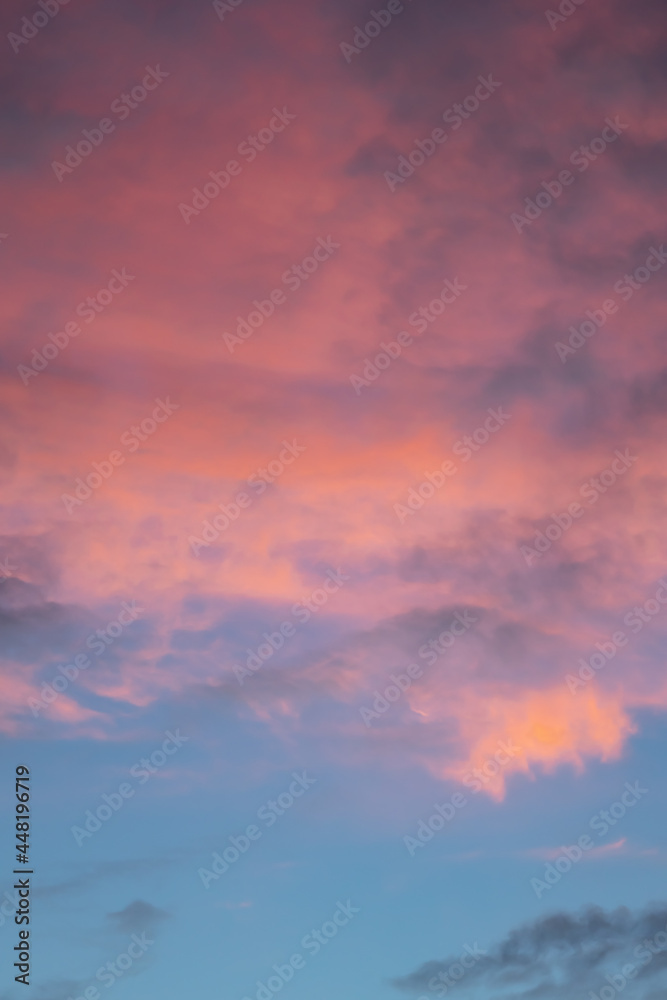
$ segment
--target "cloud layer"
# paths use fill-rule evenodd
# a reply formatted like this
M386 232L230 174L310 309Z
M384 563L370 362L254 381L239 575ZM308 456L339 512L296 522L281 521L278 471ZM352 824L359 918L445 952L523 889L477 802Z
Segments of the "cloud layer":
M0 556L16 568L0 584L3 648L0 723L5 733L117 738L119 712L216 694L244 712L300 733L326 732L334 756L344 735L373 755L374 740L395 740L433 774L450 779L483 762L506 737L524 748L504 775L619 756L643 709L664 710L667 699L660 649L667 633L662 605L636 628L625 617L654 599L667 565L662 529L665 342L659 306L667 269L640 270L661 259L664 192L664 8L656 3L585 5L554 31L529 2L414 3L348 65L339 49L367 13L364 5L295 4L289 23L271 3L248 2L220 21L210 7L192 14L154 0L90 13L68 7L6 67L2 113L14 151L3 173L7 327L3 338ZM28 703L132 600L145 611L36 718ZM368 735L358 711L415 659L425 674ZM418 652L466 608L479 623L430 669ZM242 688L233 671L287 620L299 628ZM116 128L59 181L51 166L107 115ZM629 641L575 693L565 681L620 629ZM234 158L243 169L187 223L180 209ZM392 191L386 177L439 126L448 137ZM156 65L166 76L126 117L110 109ZM329 569L350 578L303 622L294 610L322 587ZM261 310L270 314L232 353L224 337ZM481 78L499 81L491 96L465 115L451 110L474 94ZM413 339L389 365L381 353L403 330ZM269 140L265 130L277 113L295 117ZM548 202L552 201L517 231L511 217ZM54 355L59 334L78 321L81 331ZM287 440L304 449L290 464L280 460ZM556 196L554 183L565 168L574 178ZM441 300L446 280L466 290ZM5 22L20 21L19 4L11 3ZM337 247L317 261L318 240ZM49 362L26 380L20 370Z

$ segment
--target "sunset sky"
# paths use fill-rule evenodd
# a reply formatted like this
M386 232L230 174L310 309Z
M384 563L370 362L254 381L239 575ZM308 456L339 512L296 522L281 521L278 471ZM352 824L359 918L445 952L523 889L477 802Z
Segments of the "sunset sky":
M392 0L388 3L246 0L69 0L3 3L1 264L4 273L0 453L0 712L3 804L0 936L4 966L0 1000L183 1000L436 1000L533 1000L658 1000L667 985L665 802L667 585L664 448L667 380L665 324L667 8L656 0L565 0L549 9L532 0ZM15 767L31 767L33 885L30 990L12 977ZM98 977L135 936L150 943L121 976ZM634 951L647 939L659 941L647 961Z

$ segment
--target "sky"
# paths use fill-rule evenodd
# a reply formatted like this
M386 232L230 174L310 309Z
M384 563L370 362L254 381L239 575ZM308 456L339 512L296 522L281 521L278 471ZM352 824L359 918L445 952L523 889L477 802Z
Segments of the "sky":
M667 549L664 536L665 330L666 7L653 0L564 0L548 9L533 0L290 1L78 0L6 0L3 6L1 262L5 283L0 361L0 715L3 822L0 873L1 1000L146 1000L272 1000L431 1000L446 995L468 1000L658 1000L667 985L667 903L665 896ZM15 982L14 781L19 768L30 769L30 983Z

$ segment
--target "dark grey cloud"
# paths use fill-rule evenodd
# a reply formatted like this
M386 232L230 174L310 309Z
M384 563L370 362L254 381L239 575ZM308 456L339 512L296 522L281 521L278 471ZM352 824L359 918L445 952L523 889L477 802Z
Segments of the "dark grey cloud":
M169 918L170 914L142 900L136 900L121 910L106 915L118 932L130 934L146 931L152 933L160 923Z
M82 609L48 600L41 588L16 577L10 577L0 587L0 642L4 655L13 660L25 663L38 662L55 649L61 651L65 655L75 647L78 636L85 638L93 623L92 615Z
M0 575L0 649L3 656L20 663L45 665L51 661L54 665L63 662L72 654L86 650L85 641L96 628L103 627L115 618L121 609L120 602L112 603L94 612L80 606L49 600L47 587L24 579L15 565L20 559L20 555L10 555L4 565L17 574L7 578L4 574ZM113 648L105 652L105 662L112 663L119 658L122 650L134 649L143 644L146 623L143 618L132 623L114 643Z
M633 912L623 906L609 913L593 905L576 914L558 913L546 916L511 931L504 940L464 963L460 961L465 949L441 961L429 961L411 973L392 982L394 986L405 992L425 991L430 997L445 996L454 986L459 996L493 996L495 1000L515 1000L520 997L544 1000L570 1000L574 996L584 996L592 990L597 996L606 985L608 995L615 981L617 993L625 988L621 981L631 982L632 1000L644 1000L663 995L667 982L667 904L653 904L643 911Z
M119 911L107 913L106 937L109 938L109 930L114 940L112 951L117 947L116 939L118 935L147 934L151 936L155 934L159 925L169 918L171 914L143 900L135 900ZM31 984L31 996L36 1000L63 1000L80 995L91 985L96 985L96 977L92 974L88 979L61 979ZM106 867L113 870L130 870L136 862L109 863ZM137 962L129 970L129 975L137 975L143 970L145 963ZM13 995L6 992L0 995L0 1000L15 1000ZM108 951L109 942L105 941L104 947ZM69 888L75 888L73 883Z

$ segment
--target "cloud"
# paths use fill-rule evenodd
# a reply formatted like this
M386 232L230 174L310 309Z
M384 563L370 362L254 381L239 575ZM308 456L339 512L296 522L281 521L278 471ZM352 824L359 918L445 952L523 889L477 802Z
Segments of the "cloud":
M462 954L471 955L470 949L441 961L427 962L412 973L393 981L394 986L406 992L423 991L432 997L445 996L455 985L457 995L464 997L493 996L499 1000L538 997L542 1000L565 1000L594 991L596 995L616 977L617 990L622 989L621 980L632 980L637 1000L649 1000L655 988L667 985L667 905L655 904L638 913L624 907L608 912L592 905L576 914L557 913L526 924L510 932L502 942L486 950L472 945L486 954L461 962Z
M139 873L172 865L181 856L175 852L162 857L152 856L148 858L134 859L123 859L116 861L104 861L88 867L81 871L81 866L77 864L77 874L60 882L34 888L34 895L42 897L55 896L85 888L105 879L118 879L127 875L134 877Z
M107 917L118 932L130 934L143 931L154 932L158 925L170 916L170 914L142 900L137 900L127 906L123 910L107 914Z
M36 1000L68 1000L68 998L75 997L80 989L85 989L89 984L89 980L55 980L41 984L31 984L32 994ZM10 1000L10 994L7 993L2 995L2 1000Z
M155 934L158 927L164 920L170 918L171 914L143 900L135 900L119 911L111 912L106 915L108 923L106 930L111 930L114 941L119 934L124 937L134 934ZM33 995L39 1000L63 1000L75 996L97 982L95 976L91 975L90 979L66 980L62 979L32 984ZM133 863L121 862L110 862L98 867L105 869L105 874L133 871L135 867ZM154 955L150 953L142 962L134 962L131 966L128 974L132 976L139 974L145 969L146 963L152 961ZM73 888L78 888L82 880L73 880L69 883L41 891L41 895L49 895L49 890L62 891ZM109 935L105 934L104 939L105 954L109 957ZM0 1000L9 1000L10 994L3 994Z
M620 838L612 843L594 847L587 853L587 858L590 859L605 857L610 854L620 854L627 855L631 853L643 856L649 853L642 850L632 851L627 842L627 838ZM550 861L559 857L562 853L562 848L552 848L546 847L542 848L530 849L523 852L523 856L534 857L544 860Z
M615 281L642 264L651 245L661 245L655 212L664 197L664 9L654 2L586 4L554 33L529 0L414 3L348 66L338 48L367 9L360 2L335 8L298 0L289 34L278 6L256 2L220 23L209 5L193 13L150 0L138 12L128 3L68 10L3 71L9 84L2 108L16 150L3 175L13 253L5 256L8 320L0 368L2 399L0 565L10 556L17 577L0 581L0 630L6 661L0 671L0 728L8 734L114 739L150 708L204 692L265 720L278 714L308 732L317 706L328 700L329 754L337 754L367 693L410 658L452 607L477 608L481 625L452 658L456 671L435 672L414 688L385 724L372 739L392 741L433 774L448 780L482 761L499 739L515 739L527 752L512 765L527 772L622 755L643 708L667 708L660 649L667 627L658 619L623 651L623 672L610 670L574 699L562 678L650 595L667 557L659 541L667 483L662 460L664 373L661 302L667 268L655 274L564 364L553 346L612 294ZM35 722L27 701L89 631L111 619L124 599L146 607L146 618ZM154 19L166 81L60 184L49 166L145 71L145 24ZM314 588L323 566L340 564L352 580L243 691L228 682L233 665ZM530 568L520 551L607 466L618 448L636 448L638 463ZM177 208L269 120L275 102L298 116L187 227ZM501 85L422 166L392 195L382 174L443 122L443 113L491 73ZM607 116L620 116L630 127L519 235L509 218L603 129ZM196 558L188 540L277 456L284 438L297 438L308 449ZM501 405L512 415L506 427L459 467L450 484L400 524L393 510ZM16 369L77 316L76 309L121 266L137 277L43 369L23 385ZM231 355L221 337L279 286L288 299ZM405 328L414 342L357 397L349 379ZM149 416L156 397L170 394L180 409L134 452L121 443L124 434ZM126 460L70 515L61 498L120 447ZM341 247L292 292L282 277L329 234ZM419 334L413 317L457 276L469 289Z

